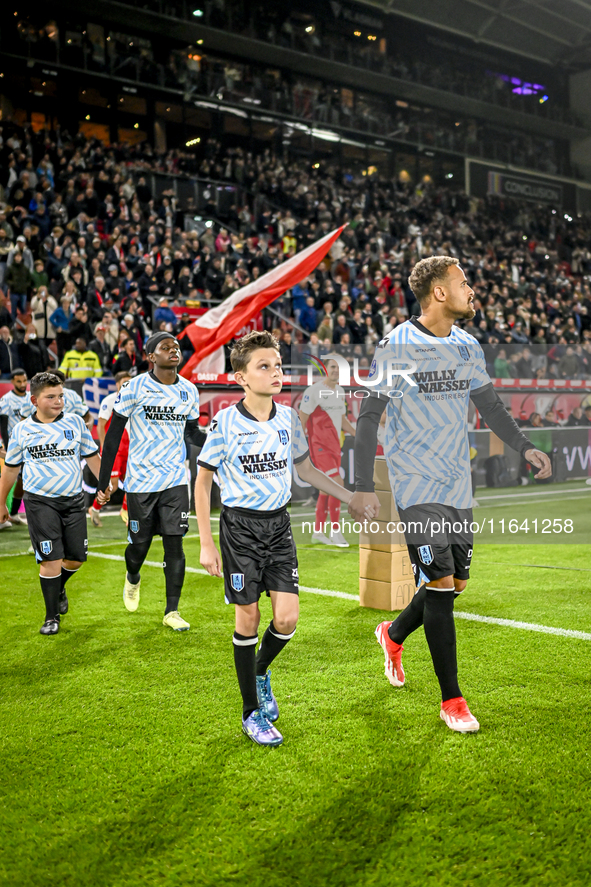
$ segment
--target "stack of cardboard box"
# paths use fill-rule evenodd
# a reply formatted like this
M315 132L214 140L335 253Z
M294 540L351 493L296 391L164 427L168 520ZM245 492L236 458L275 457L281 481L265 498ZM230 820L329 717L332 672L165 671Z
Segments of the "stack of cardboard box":
M397 513L390 486L386 461L384 457L376 457L374 476L376 493L380 500L380 512L377 520L368 523L359 535L360 573L360 606L391 611L403 609L411 600L415 592L415 583L411 564L403 533L398 532L399 517Z

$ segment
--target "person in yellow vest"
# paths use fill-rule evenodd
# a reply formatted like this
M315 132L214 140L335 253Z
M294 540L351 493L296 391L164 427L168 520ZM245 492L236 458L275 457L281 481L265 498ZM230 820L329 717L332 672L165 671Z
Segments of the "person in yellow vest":
M102 370L99 358L95 352L88 350L86 342L81 336L75 340L74 348L65 353L60 369L65 374L67 378L82 379L95 376L99 378L102 374Z

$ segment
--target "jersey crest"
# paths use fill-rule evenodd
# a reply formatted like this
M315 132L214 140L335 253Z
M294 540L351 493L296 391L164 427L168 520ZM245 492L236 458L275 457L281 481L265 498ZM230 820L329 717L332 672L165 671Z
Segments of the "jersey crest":
M470 359L470 352L467 346L463 345L458 345L458 350L461 357L466 361Z
M244 573L231 573L231 584L234 591L239 592L244 589Z
M432 563L433 559L433 552L431 546L426 545L418 547L418 551L420 559L423 564L428 565Z
M64 430L64 435L66 439L70 441L74 440L74 431L69 429L65 429L67 430Z
M283 429L279 429L277 433L279 437L280 443L284 445L288 443L289 441L289 433L287 430Z

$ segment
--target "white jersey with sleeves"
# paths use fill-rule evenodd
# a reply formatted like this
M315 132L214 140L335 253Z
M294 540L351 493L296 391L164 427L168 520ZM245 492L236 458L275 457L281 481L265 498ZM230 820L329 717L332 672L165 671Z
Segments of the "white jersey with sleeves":
M84 417L89 411L88 406L81 396L75 391L64 386L63 388L64 402L64 413L69 413ZM27 403L22 412L23 417L27 417L31 416L35 413L36 409L28 395L26 399Z
M467 419L470 393L491 384L482 348L475 338L454 325L448 337L436 337L414 318L394 328L377 346L368 378L368 386L388 397L384 450L397 506L404 509L416 504L439 503L458 508L471 508L472 496ZM407 378L394 373L396 369L409 370Z
M27 404L32 406L28 392L23 396L18 395L11 389L0 398L0 415L8 416L8 435L10 436L15 426L24 418L30 414L27 410Z
M110 420L119 392L115 391L104 397L100 404L99 408L98 417L106 422Z
M347 412L345 390L338 384L333 391L325 382L319 381L304 390L299 409L310 416L318 407L325 411L333 423L339 437L342 430L342 420Z
M186 449L184 441L186 420L197 420L199 416L199 400L196 386L179 375L173 385L162 384L151 371L135 377L119 392L112 411L129 419L126 428L129 435L129 450L125 486L127 493L157 492L187 483L185 468Z
M82 491L81 460L98 452L97 445L85 424L78 415L62 413L51 423L41 423L35 415L17 424L10 438L6 458L6 465L15 467L23 464L23 486L25 491L51 498L76 495Z
M198 458L199 465L216 472L220 483L222 504L228 507L237 507L260 511L272 511L286 505L291 498L292 464L302 462L308 455L308 445L298 416L290 406L274 403L269 419L263 422L257 420L241 402L219 411L214 418L204 446Z

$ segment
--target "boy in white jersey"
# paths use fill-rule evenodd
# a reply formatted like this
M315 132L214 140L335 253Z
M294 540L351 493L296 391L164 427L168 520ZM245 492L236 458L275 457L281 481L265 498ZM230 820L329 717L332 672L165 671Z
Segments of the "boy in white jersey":
M223 559L226 602L235 604L234 658L243 704L242 728L256 744L272 746L281 744L282 736L272 724L278 717L278 706L271 688L269 666L295 632L299 610L298 562L287 507L291 494L292 461L301 478L343 502L348 502L352 494L316 469L311 463L301 423L294 410L272 400L282 389L282 373L278 342L270 333L253 331L242 338L230 353L236 380L245 390L245 397L237 404L222 410L215 417L198 461L199 469L195 487L195 504L201 542L201 563L211 575L220 577ZM210 493L215 472L221 487L220 544L222 559L216 548L210 528ZM259 597L266 592L272 600L273 618L255 655L260 617Z
M472 554L472 496L467 421L470 398L490 429L537 468L540 480L551 475L549 456L533 448L508 413L487 375L483 352L477 341L454 322L474 317L473 292L456 258L435 255L417 263L408 281L421 307L421 315L394 328L377 347L368 382L375 382L381 396L365 398L358 419L355 451L356 491L348 510L358 520L367 506L380 502L372 489L378 425L382 412L387 405L384 447L393 493L405 533L418 591L411 602L395 621L380 623L375 634L385 654L385 675L394 687L403 687L405 677L401 661L402 644L409 635L423 624L442 695L440 715L448 727L458 732L476 732L480 726L466 704L458 685L455 628L453 615L454 599L467 585Z
M93 418L84 399L74 390L65 386L63 387L64 405L64 413L73 413L80 416L88 427L92 429L94 422ZM35 410L34 406L28 397L22 411L22 417L25 418L33 414ZM63 384L66 380L65 374L59 370L52 370L52 372Z
M99 475L100 459L96 445L82 419L74 414L64 414L63 390L61 380L51 373L39 373L31 381L31 398L36 410L34 415L17 424L10 438L4 470L0 479L0 521L7 518L6 497L22 466L24 491L30 538L40 569L40 581L46 608L46 619L39 633L50 636L59 633L60 616L68 612L68 602L65 592L65 584L87 558L86 521L80 461L85 458L92 472Z
M355 430L347 418L347 409L344 389L338 383L339 370L338 363L328 355L325 357L327 374L326 378L310 386L305 390L300 404L299 415L304 431L307 435L313 464L343 487L344 486L340 473L342 456L341 449L341 431L344 430L354 438ZM317 500L314 531L311 541L341 547L349 547L348 543L339 527L340 511L340 501L321 492ZM330 535L325 534L327 512L330 513Z
M191 626L179 615L178 608L185 572L185 561L182 539L188 529L189 497L185 467L186 443L201 447L206 436L198 427L199 401L196 386L178 375L181 354L178 342L170 333L158 332L151 336L146 343L146 352L154 367L151 372L134 377L127 386L121 389L115 402L110 426L105 438L97 495L99 503L104 504L110 496L110 477L124 430L128 422L129 450L125 481L129 520L128 544L125 554L127 570L123 594L124 605L130 612L137 611L140 595L140 571L155 535L161 535L164 549L164 570L166 582L166 605L163 624L177 631L187 631Z
M0 434L2 443L5 450L7 449L10 436L15 427L28 413L25 408L30 402L27 392L27 374L23 368L15 368L11 374L13 388L0 398ZM23 494L22 479L19 475L16 481L8 521L4 523L0 522L0 528L10 527L14 524L26 524L19 514Z

